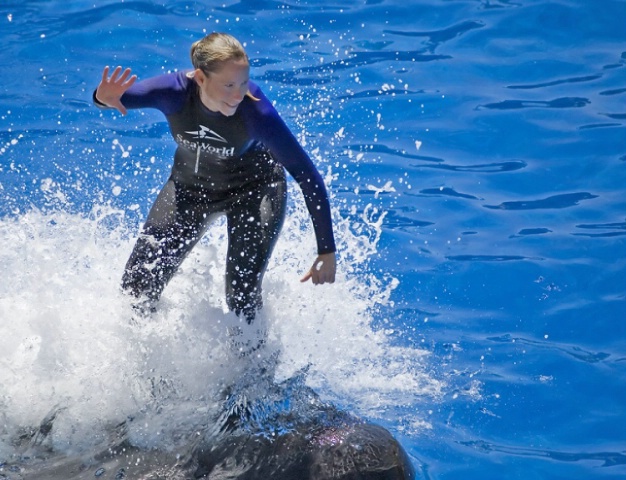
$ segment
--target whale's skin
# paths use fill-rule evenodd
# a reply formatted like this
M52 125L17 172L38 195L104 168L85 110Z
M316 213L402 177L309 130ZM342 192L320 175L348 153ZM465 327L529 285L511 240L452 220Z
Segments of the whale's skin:
M378 425L351 419L340 425L325 426L312 424L299 425L296 430L271 438L264 435L242 432L230 434L217 443L203 445L196 452L198 467L194 473L195 477L216 480L228 479L247 480L275 479L288 480L413 480L415 476L414 469L406 452L389 431Z
M74 457L56 454L52 451L40 450L10 461L0 462L0 478L10 480L121 480L125 479L158 480L185 480L196 479L219 480L415 480L415 471L410 459L400 443L383 427L340 412L333 412L333 421L297 423L294 429L275 434L238 427L222 431L219 435L193 442L175 452L157 449L142 449L134 446L126 439L99 451Z
M226 388L217 403L219 407L199 426L179 432L180 441L162 448L140 447L133 443L131 431L147 420L143 417L129 418L111 426L100 444L78 454L56 452L49 437L63 408L54 408L38 427L26 430L14 443L16 453L9 458L0 458L0 480L190 480L194 479L229 480L415 480L415 470L406 451L388 430L322 400L316 392L304 384L304 376L297 376L278 384L262 369L259 376L246 375L239 383Z

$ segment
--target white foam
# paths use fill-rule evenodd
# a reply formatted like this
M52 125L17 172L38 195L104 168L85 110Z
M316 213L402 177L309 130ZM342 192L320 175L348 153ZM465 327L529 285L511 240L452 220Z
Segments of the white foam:
M121 272L134 243L134 232L125 227L124 213L107 207L96 207L88 216L58 211L44 213L36 210L0 220L0 240L5 247L0 254L5 278L0 285L0 386L0 458L11 453L10 443L21 427L36 427L53 408L60 408L50 439L53 447L67 451L81 450L101 441L107 426L141 414L143 424L130 434L137 443L152 445L172 436L172 430L204 423L221 385L239 373L230 356L227 330L240 320L224 310L223 279L225 248L225 225L217 224L193 252L167 288L156 314L150 319L135 321L127 299L118 291ZM376 211L357 228L337 216L337 238L341 253L338 279L334 285L315 286L298 281L314 260L315 242L304 206L299 203L290 213L264 280L265 307L260 319L251 327L240 323L245 341L265 335L283 351L277 374L284 379L309 365L308 383L324 395L369 414L389 405L418 396L436 394L440 385L424 371L423 351L392 346L383 331L374 331L370 324L374 306L387 303L395 284L393 278L377 278L365 270L368 257L374 253L381 229ZM158 415L166 408L169 415Z

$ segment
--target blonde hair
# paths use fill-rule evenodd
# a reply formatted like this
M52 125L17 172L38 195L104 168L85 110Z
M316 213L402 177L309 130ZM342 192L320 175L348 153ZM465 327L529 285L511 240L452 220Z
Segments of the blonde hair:
M249 59L241 43L234 37L226 33L214 32L197 41L192 44L190 54L193 68L202 70L207 76L218 71L223 63L229 61L233 61L244 60L249 63ZM259 101L259 98L255 97L249 91L245 94L254 101Z
M200 69L206 74L217 72L220 68L222 63L228 61L232 60L236 61L244 59L249 62L248 57L243 47L239 41L229 34L214 32L193 43L191 47L191 61L194 69Z

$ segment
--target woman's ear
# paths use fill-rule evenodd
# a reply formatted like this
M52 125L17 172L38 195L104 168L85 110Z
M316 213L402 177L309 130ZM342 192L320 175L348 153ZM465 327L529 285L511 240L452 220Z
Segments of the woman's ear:
M193 74L193 78L194 78L197 84L201 86L207 80L207 76L200 68L194 70Z

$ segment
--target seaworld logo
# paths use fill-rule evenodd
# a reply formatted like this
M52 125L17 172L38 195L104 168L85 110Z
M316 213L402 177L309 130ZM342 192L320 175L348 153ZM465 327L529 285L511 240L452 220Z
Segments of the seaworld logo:
M186 131L185 133L192 135L196 135L193 138L205 140L213 140L225 143L228 141L218 134L207 127L199 124L200 130L196 131Z
M234 157L235 153L235 147L219 146L221 147L214 146L206 141L215 141L224 143L228 143L228 141L220 135L207 127L199 124L199 131L185 131L184 133L191 135L191 138L198 141L193 141L186 138L181 134L177 134L176 138L176 142L183 148L201 153L207 153L222 158Z

